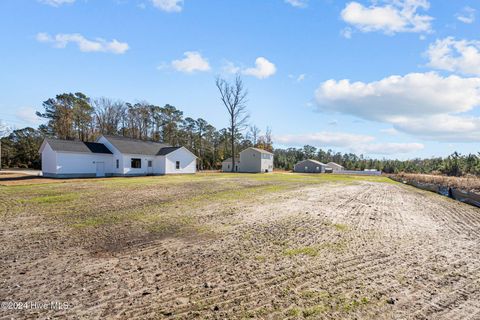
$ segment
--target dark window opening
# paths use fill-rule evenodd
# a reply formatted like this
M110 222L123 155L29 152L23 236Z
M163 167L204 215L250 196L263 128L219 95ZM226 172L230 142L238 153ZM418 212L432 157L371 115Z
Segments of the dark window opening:
M131 168L141 168L141 159L137 158L132 158L131 161Z
M152 160L149 160L148 163L148 167L152 167Z
M176 169L180 169L180 161L176 161Z
M119 159L116 159L116 167L118 170L119 166Z

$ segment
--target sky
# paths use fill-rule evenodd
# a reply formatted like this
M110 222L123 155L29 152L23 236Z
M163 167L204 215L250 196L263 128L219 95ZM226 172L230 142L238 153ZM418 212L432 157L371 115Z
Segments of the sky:
M204 119L219 129L227 126L227 115L215 86L216 76L231 80L239 73L248 89L248 107L251 123L263 129L271 127L276 147L301 147L306 144L342 152L354 152L372 158L390 158L407 159L419 157L445 156L453 152L476 153L480 151L480 3L476 0L362 0L352 1L330 0L1 0L0 5L0 120L12 128L39 125L43 121L35 116L35 110L42 110L42 102L63 92L82 92L92 98L105 97L130 102L146 101L156 105L171 104L183 111L185 116Z

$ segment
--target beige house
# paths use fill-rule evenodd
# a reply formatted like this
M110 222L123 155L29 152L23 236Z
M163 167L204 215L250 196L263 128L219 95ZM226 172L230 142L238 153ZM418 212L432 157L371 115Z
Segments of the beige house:
M240 152L240 157L235 159L235 172L256 173L273 172L273 154L265 150L252 147L250 147ZM232 159L230 158L222 162L222 172L232 172Z
M336 172L343 171L346 169L342 166L334 162L329 162L328 164L327 162L327 167L331 168L334 173Z

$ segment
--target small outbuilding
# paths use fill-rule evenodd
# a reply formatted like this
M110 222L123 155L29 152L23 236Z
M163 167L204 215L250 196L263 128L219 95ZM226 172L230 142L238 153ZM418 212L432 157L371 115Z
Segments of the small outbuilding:
M327 167L331 168L333 172L333 173L341 171L344 171L345 169L344 167L334 162L329 162L328 164L327 162Z
M327 168L327 165L323 163L316 160L311 159L307 159L299 162L294 166L294 172L311 173L325 173L325 169Z
M222 162L222 171L225 172L232 172L232 166L233 166L232 162L232 158L228 158ZM235 167L233 171L234 172L238 172L239 170L240 164L240 160L239 158L235 158Z

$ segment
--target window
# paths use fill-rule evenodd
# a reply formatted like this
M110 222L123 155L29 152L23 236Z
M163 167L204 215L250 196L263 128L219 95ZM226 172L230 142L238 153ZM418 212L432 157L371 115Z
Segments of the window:
M137 158L132 158L131 161L131 168L141 168L141 159Z
M116 168L119 169L119 159L116 159Z
M180 169L180 161L176 161L176 169Z
M229 165L228 163L227 168L230 169L230 164Z
M152 167L152 160L148 160L148 167Z

